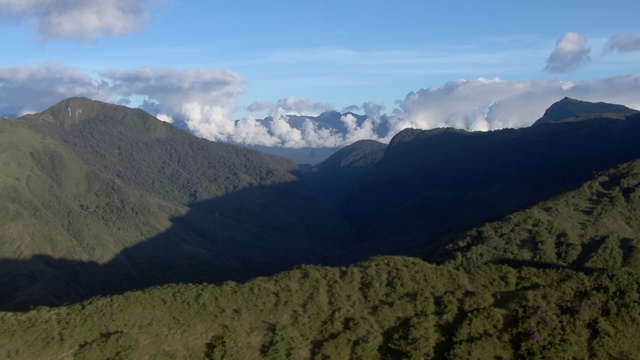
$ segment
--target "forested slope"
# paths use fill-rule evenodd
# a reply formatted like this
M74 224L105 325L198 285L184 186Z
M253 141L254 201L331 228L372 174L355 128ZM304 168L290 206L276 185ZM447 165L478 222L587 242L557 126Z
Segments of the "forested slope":
M519 212L510 215L498 221L489 223L451 239L444 240L442 251L431 256L434 260L469 266L491 263L525 264L541 267L563 267L578 270L612 269L628 266L632 268L640 268L640 159L600 174L594 179L585 183L577 189Z
M91 296L114 294L143 287L176 282L198 283L248 279L281 271L302 263L328 263L353 242L353 233L338 211L309 190L299 177L297 166L292 161L251 150L197 138L140 110L78 98L61 101L44 112L0 123L0 305L0 309L23 309L38 305L57 305L86 299Z
M616 358L631 359L640 357L640 263L638 259L638 214L640 161L632 162L602 174L578 189L450 239L438 255L439 266L415 258L379 257L348 267L303 266L268 278L258 278L244 284L204 285L171 285L92 300L59 308L39 308L27 313L0 313L0 357L15 358L61 357L82 359L163 357L223 359L238 358L334 358L401 359L434 358L462 359L509 358Z

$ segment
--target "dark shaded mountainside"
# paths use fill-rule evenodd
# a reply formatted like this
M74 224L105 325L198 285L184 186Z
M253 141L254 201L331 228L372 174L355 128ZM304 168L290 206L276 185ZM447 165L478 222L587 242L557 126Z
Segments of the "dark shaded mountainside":
M299 178L297 166L290 161L250 150L197 138L141 111L75 97L60 103L42 113L0 123L0 258L0 304L4 309L43 304L56 305L101 294L111 294L169 282L218 282L228 280L243 280L284 270L298 263L330 263L338 251L353 242L353 234L338 212L311 192Z
M528 128L472 133L454 129L416 130L404 130L393 138L380 161L352 188L340 206L346 218L366 242L357 254L407 254L412 255L452 232L490 220L575 188L598 172L640 157L640 115L636 114L621 118L598 116L579 121L547 123Z
M168 285L58 308L39 308L27 313L0 313L0 357L18 359L66 357L80 359L119 358L200 358L211 359L352 358L375 359L600 358L639 359L640 355L640 201L640 159L602 173L572 191L451 238L431 256L436 264L405 257L378 257L347 267L301 266L273 277L255 279L244 284L204 285Z
M371 140L361 140L340 150L323 162L314 166L307 172L303 174L304 179L313 191L324 198L335 204L339 204L347 194L373 167L383 156L386 148L386 144Z

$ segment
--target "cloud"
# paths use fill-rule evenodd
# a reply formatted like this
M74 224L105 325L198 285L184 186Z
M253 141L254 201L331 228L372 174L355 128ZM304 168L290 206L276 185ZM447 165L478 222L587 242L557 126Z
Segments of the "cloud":
M371 117L377 117L381 116L381 112L383 111L385 107L383 105L379 105L372 101L367 102L363 103L362 108L364 110L365 114Z
M244 79L234 72L214 69L198 69L178 70L170 68L156 68L144 67L133 71L111 70L99 74L110 83L112 92L126 98L144 97L147 101L143 104L142 108L151 112L163 112L167 114L199 114L198 116L229 111L242 96ZM212 108L219 107L218 111ZM200 109L194 109L199 105Z
M471 131L478 130L484 131L506 128L518 128L532 125L550 105L566 96L587 101L602 101L626 105L640 110L640 100L637 96L640 91L640 73L632 75L573 83L556 80L507 81L497 78L462 79L451 81L441 86L434 86L409 93L400 105L401 110L389 118L390 128L389 137L406 128L430 129L444 127L452 127Z
M640 109L640 73L630 75L579 82L575 83L550 79L523 81L509 81L498 78L482 78L460 79L410 92L389 115L382 114L384 107L373 102L367 102L358 107L364 111L365 115L328 113L317 119L313 117L330 108L329 104L308 99L286 98L274 102L269 110L270 117L261 120L250 116L237 120L233 119L234 109L242 99L245 80L236 73L214 69L197 69L179 70L167 68L142 68L128 71L114 70L92 75L68 67L48 63L37 66L0 68L0 115L11 117L44 110L59 101L72 96L85 96L93 99L140 107L163 120L185 128L197 135L211 140L276 147L341 147L362 139L388 141L398 132L409 127L423 129L450 127L468 130L491 130L529 126L542 115L550 105L566 96L588 101L605 101Z
M111 98L111 92L109 84L103 80L94 78L73 68L50 63L46 63L38 66L29 66L0 68L0 114L10 117L14 117L42 110L68 97L85 96L98 100L107 101Z
M314 102L310 99L297 99L293 97L287 97L289 98L279 99L275 106L275 109L280 109L291 115L311 115L316 114L333 109L333 105L329 103Z
M84 40L93 40L106 36L117 36L132 33L138 31L148 18L145 8L146 0L5 0L0 0L0 13L10 16L35 20L37 31L43 40L51 38L70 38Z
M178 125L182 125L192 131L195 135L213 140L225 140L233 128L233 123L229 119L230 115L243 93L242 85L245 81L237 74L232 72L214 69L200 69L178 70L170 68L156 68L144 67L133 71L111 70L99 74L111 84L111 91L119 96L132 99L143 98L141 108L154 115L163 114L163 119L170 119Z
M585 47L587 41L586 37L574 32L567 32L558 39L554 51L549 55L545 69L547 71L557 73L566 73L576 70L590 62L590 48Z
M257 100L259 101L255 101L252 103L247 107L247 111L252 112L258 112L267 110L273 107L274 106L272 102L261 100Z
M332 110L332 104L320 102L315 102L310 99L300 99L289 97L277 101L269 111L269 118L262 120L257 120L251 116L237 121L226 139L233 142L250 145L259 145L277 147L296 148L309 147L313 148L322 147L341 147L362 139L379 139L374 130L377 124L373 118L368 118L360 120L349 114L333 120L334 125L328 125L331 121L320 124L314 118L321 112ZM295 122L290 119L292 115L296 116Z
M618 52L619 53L640 51L640 37L630 33L626 32L619 32L608 39L604 46L604 53Z
M361 107L357 105L353 104L355 105L352 105L345 107L340 111L344 113L349 112L356 112L361 110Z

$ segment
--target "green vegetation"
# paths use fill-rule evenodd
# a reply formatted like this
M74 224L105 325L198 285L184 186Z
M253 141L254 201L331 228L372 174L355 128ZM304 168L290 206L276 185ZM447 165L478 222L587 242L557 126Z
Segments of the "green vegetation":
M444 258L432 255L432 259L459 266L473 266L492 263L526 264L530 266L571 268L577 271L615 269L625 266L637 268L640 264L640 161L633 161L601 174L591 181L585 183L578 189L510 215L499 221L486 224L453 239L443 240L444 248L440 253Z
M119 295L98 298L58 308L38 308L26 313L0 313L0 357L13 359L52 358L102 359L171 358L215 359L276 358L448 359L525 358L612 358L631 359L640 357L640 270L639 251L640 160L602 174L578 189L450 239L435 256L439 265L408 257L378 257L347 267L302 266L268 278L257 278L243 284L229 282L222 285L168 285Z
M29 115L13 121L0 121L0 287L0 309L24 309L39 305L60 305L98 295L122 293L129 290L174 282L198 283L243 280L284 270L301 263L326 263L353 242L353 233L338 211L310 191L298 176L297 166L288 160L233 146L200 139L141 111L80 98L73 98L64 101L39 114Z
M565 97L561 100L553 104L545 112L543 116L534 123L534 126L546 123L566 121L578 121L590 118L603 117L624 119L627 116L633 115L638 113L638 111L622 105L612 104L601 102L594 103Z
M169 218L184 213L186 209L178 204L169 204L124 186L119 182L89 168L62 145L13 122L0 123L0 218L0 254L6 258L28 258L35 253L80 260L107 261L124 249L143 239L151 237L168 229L171 225Z
M172 285L116 296L94 299L80 304L53 309L40 308L27 313L0 313L0 357L11 359L53 358L57 357L102 359L108 354L117 358L198 358L221 359L238 358L368 358L408 359L437 357L454 359L479 358L636 358L640 353L637 337L640 333L640 305L638 299L638 272L626 267L592 275L570 270L523 268L516 269L503 265L485 265L475 268L472 274L444 266L435 266L416 259L385 257L346 268L331 268L304 266L270 278L259 278L245 284L205 285Z
M379 162L380 144L362 142L334 158L342 166L368 168L343 208L358 225L358 216L376 215L367 231L381 231L373 238L356 245L349 226L331 205L312 194L300 180L292 162L251 151L197 139L142 112L81 99L69 99L40 114L0 124L0 307L25 312L0 312L0 358L13 359L172 359L292 359L553 358L640 358L640 152L637 142L640 120L637 114L624 120L593 118L483 134L441 129L427 132L408 130L398 135ZM422 251L423 258L380 256L349 266L333 267L305 265L381 251L386 252ZM466 230L460 228L490 217L495 220ZM291 269L269 277L255 276ZM608 170L592 177L594 170Z

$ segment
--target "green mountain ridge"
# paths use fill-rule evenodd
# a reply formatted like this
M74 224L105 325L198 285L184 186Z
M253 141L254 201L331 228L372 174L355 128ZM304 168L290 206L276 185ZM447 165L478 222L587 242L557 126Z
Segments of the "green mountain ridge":
M43 112L1 124L0 154L2 201L0 208L0 281L5 289L0 308L23 309L35 305L53 305L170 282L219 282L227 280L243 280L280 271L301 263L326 263L353 241L352 231L336 210L308 190L299 177L297 165L288 160L263 154L256 151L199 139L141 111L79 98L64 101Z
M204 285L170 285L114 296L97 298L78 304L57 308L39 308L27 313L0 313L0 355L14 359L63 356L81 359L104 358L331 358L402 359L423 358L474 359L495 358L636 358L640 353L640 322L638 210L640 203L640 159L600 174L575 190L454 237L438 254L440 266L407 257L378 257L347 267L300 266L272 277L254 279L244 284ZM571 252L575 245L588 254Z
M534 126L547 123L566 121L574 121L586 118L595 117L603 117L624 119L627 116L637 114L638 110L632 109L622 105L599 102L595 103L566 97L550 106L545 112L542 117L533 124Z
M444 248L429 257L433 260L451 264L455 266L475 266L494 263L518 263L542 267L562 267L579 271L601 269L614 269L622 267L640 268L640 175L640 159L600 174L594 179L581 185L578 189L543 202L525 210L511 214L501 220L489 223L465 233L443 241Z

